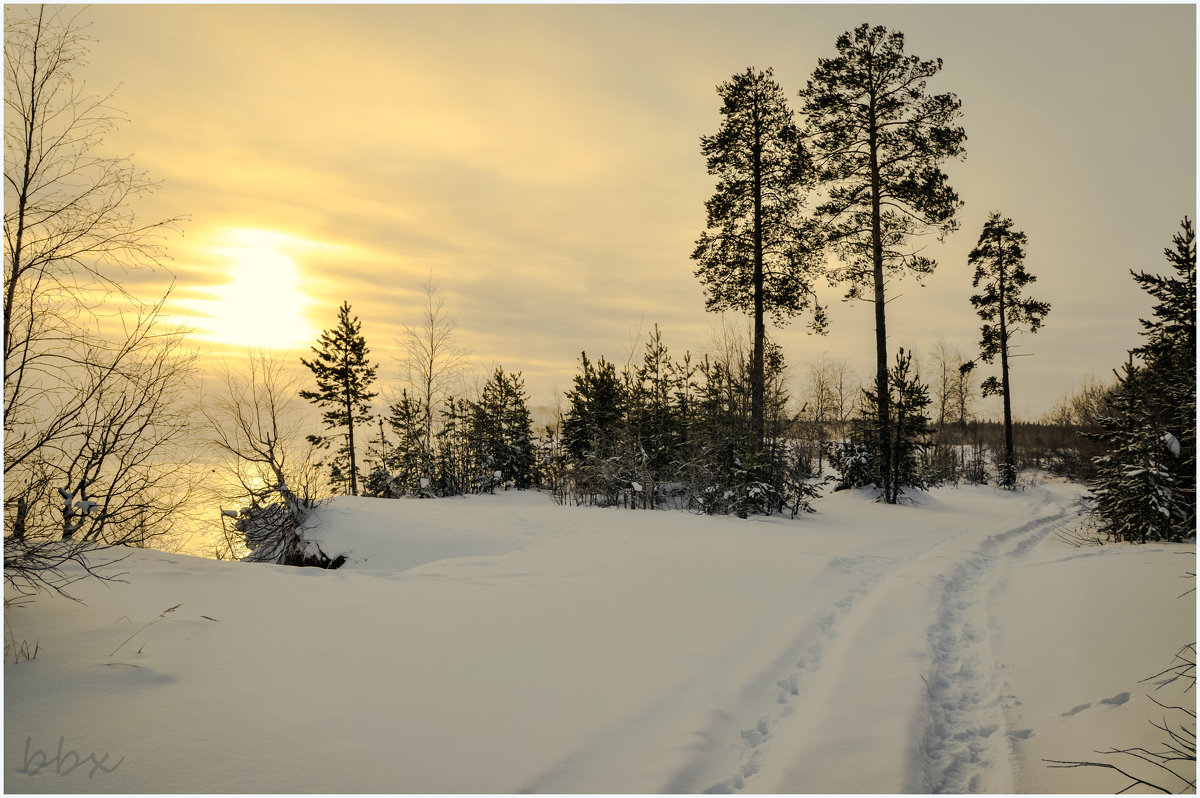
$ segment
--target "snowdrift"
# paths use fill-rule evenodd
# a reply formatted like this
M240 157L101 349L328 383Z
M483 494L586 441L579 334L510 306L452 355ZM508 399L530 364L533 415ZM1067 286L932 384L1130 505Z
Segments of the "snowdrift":
M1156 545L1071 548L1055 534L1079 521L1079 488L1047 482L1012 495L983 488L939 488L913 506L883 507L862 492L837 493L818 502L819 514L795 520L712 518L680 513L561 507L535 492L443 500L338 499L319 511L307 534L347 563L335 571L223 562L137 550L112 567L123 583L80 582L74 590L83 605L52 596L6 610L8 639L37 646L37 658L5 666L5 789L10 792L650 793L665 792L1111 792L1126 785L1106 770L1050 770L1042 759L1097 759L1094 749L1154 744L1161 715L1145 680L1195 636L1195 605L1185 573L1194 570L1194 547Z

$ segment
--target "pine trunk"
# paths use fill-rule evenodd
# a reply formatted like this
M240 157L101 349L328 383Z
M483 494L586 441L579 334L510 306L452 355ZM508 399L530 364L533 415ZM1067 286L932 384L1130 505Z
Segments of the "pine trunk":
M347 403L348 446L349 452L349 481L350 491L349 495L354 496L358 495L357 488L354 437L353 407L352 403Z
M1003 256L1003 235L1000 235L997 248L999 301L999 327L1003 407L1005 434L1005 471L1000 482L1007 486L1015 485L1015 461L1010 392L1010 384L1008 360L1008 337L1006 323L1006 287Z
M757 446L761 451L765 442L765 363L764 350L765 334L764 311L763 223L762 204L762 131L757 101L754 110L754 142L752 146L754 264L753 269L754 336L751 375L751 427Z
M882 476L885 501L893 505L897 499L897 489L893 484L894 454L891 434L890 403L887 374L887 347L881 213L881 182L878 158L878 133L875 124L875 100L872 96L870 109L869 152L871 179L871 202L872 250L876 331L877 365L876 388L881 460L879 471Z

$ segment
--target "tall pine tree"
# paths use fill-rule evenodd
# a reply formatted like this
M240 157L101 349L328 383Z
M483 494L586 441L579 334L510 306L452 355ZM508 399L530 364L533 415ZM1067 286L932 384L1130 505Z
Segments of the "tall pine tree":
M969 253L968 264L975 267L972 284L976 289L982 287L982 292L971 296L970 301L984 323L981 328L980 356L984 362L992 363L999 354L1001 366L1001 380L990 376L983 384L983 395L1002 395L1005 435L1005 453L1000 472L1000 486L1011 488L1016 485L1009 358L1014 336L1021 332L1036 333L1050 308L1048 303L1022 296L1022 290L1037 279L1024 266L1026 234L1013 228L1013 219L1003 217L997 212L992 212L985 223L976 247Z
M959 99L952 93L930 95L926 90L927 79L941 71L941 59L923 61L904 52L904 34L864 24L837 39L838 56L821 60L801 96L819 175L827 187L828 199L816 211L844 265L833 276L849 286L848 297L872 300L875 307L877 416L888 465L883 469L886 502L894 503L900 491L889 483L893 456L890 446L891 409L889 404L885 281L888 275L909 272L922 275L932 272L936 262L915 252L909 243L912 236L933 231L941 238L958 227L954 217L961 203L941 167L946 160L964 155L965 131L953 123L961 116Z
M737 310L751 315L754 331L751 371L751 427L762 446L764 431L765 385L765 314L769 312L777 323L812 308L814 329L824 330L825 316L810 286L820 265L815 233L800 217L803 195L804 159L799 144L799 135L786 96L769 69L762 71L749 68L716 87L722 101L722 124L714 136L701 136L701 152L706 158L708 173L719 178L715 194L707 201L707 230L700 235L692 257L699 264L696 274L706 288L707 308L712 311Z
M331 330L323 331L316 346L311 347L316 356L312 361L301 358L301 362L312 371L317 386L317 390L301 390L300 396L327 410L321 415L327 429L346 428L346 443L331 463L331 481L336 485L344 482L350 496L359 494L354 434L356 421L361 424L369 420L370 401L377 395L369 390L376 377L376 367L366 359L369 353L359 319L352 317L349 302L344 302L339 311L338 324ZM319 436L309 436L313 444L329 446L329 439Z

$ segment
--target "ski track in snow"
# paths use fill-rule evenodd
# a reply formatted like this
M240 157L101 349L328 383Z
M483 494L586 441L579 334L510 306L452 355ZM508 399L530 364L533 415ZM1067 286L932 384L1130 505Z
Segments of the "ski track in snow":
M914 726L925 729L917 746L921 773L909 776L909 783L921 783L930 793L1012 792L1011 767L1001 767L1001 784L985 783L997 761L1006 764L1010 749L1004 719L1004 703L990 650L988 604L1001 585L1002 570L1076 516L1049 494L1042 496L1036 512L1049 503L1058 504L1054 512L1014 528L986 535L976 549L968 549L944 581L928 638L933 665L926 679L926 698L921 711L928 717ZM912 572L979 530L969 529L900 558L866 554L832 559L827 568L863 577L839 598L808 619L801 634L775 662L741 690L737 708L712 711L710 724L696 735L702 740L687 764L676 772L660 792L724 794L754 790L750 780L764 768L774 729L806 702L806 692L814 696L834 677L826 663L855 655L837 640L858 606L863 614L876 612L887 603L884 591L903 572Z
M870 591L872 586L900 563L888 558L871 555L832 559L827 567L865 577L808 621L804 631L774 664L741 690L744 710L735 715L716 711L709 727L698 734L705 742L687 765L676 774L662 791L668 793L731 793L744 789L747 780L759 772L773 730L779 722L793 713L807 683L821 668L828 648L838 635L840 623L852 610L856 602ZM723 760L727 775L711 783L714 764ZM736 739L742 746L728 744L729 739Z
M802 702L811 682L820 674L836 643L840 631L857 604L901 569L928 556L937 549L969 533L965 533L939 541L903 559L868 554L833 558L827 568L863 577L854 586L811 618L793 644L773 665L742 690L743 706L736 714L714 713L713 723L699 735L705 742L687 765L676 773L662 792L725 794L745 790L748 780L762 770L772 733L779 722L793 714ZM741 746L727 744L731 738L740 739ZM713 780L714 770L724 774ZM837 651L839 657L850 652Z
M1065 507L1056 512L984 539L975 555L959 563L944 581L934 624L929 631L929 643L933 658L932 670L926 678L926 723L920 746L921 776L928 793L1012 792L1013 788L1010 738L1026 737L1028 732L1007 730L1006 712L1014 698L1003 695L1001 675L991 649L992 622L987 610L1013 560L1027 554L1035 545L1076 517Z

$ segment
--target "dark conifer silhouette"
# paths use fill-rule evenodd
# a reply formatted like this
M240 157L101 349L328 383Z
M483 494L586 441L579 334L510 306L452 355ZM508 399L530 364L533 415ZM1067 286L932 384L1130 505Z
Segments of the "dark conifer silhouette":
M472 437L478 450L480 465L492 476L487 483L489 492L496 484L524 489L533 486L536 480L536 467L532 423L521 373L508 374L498 366L483 388L479 401L472 408Z
M1016 485L1009 361L1014 335L1023 331L1035 334L1051 307L1048 303L1022 296L1023 288L1037 279L1024 268L1026 236L1022 231L1013 230L1013 220L993 211L986 221L977 244L968 257L968 264L975 267L972 285L983 290L969 299L984 322L981 329L980 355L983 362L992 363L999 354L1001 365L1001 380L991 376L983 384L983 395L1002 395L1005 435L1005 455L1000 470L1000 485L1011 488Z
M696 273L705 287L709 311L738 310L751 316L754 328L751 367L751 426L761 445L764 431L765 367L765 314L769 312L777 323L811 308L814 328L823 331L826 319L811 286L819 265L819 247L813 234L799 217L803 198L804 162L792 110L770 69L761 72L750 67L716 88L722 100L722 124L715 135L700 137L709 174L719 177L716 192L707 202L707 230L700 236L692 257L699 265Z
M864 24L837 38L837 56L821 60L801 95L809 128L806 132L820 176L828 191L828 199L816 212L843 264L833 277L849 286L848 298L865 298L875 304L877 414L884 450L880 455L891 464L891 410L889 405L885 283L887 275L910 272L919 276L932 272L936 262L910 248L910 237L934 230L941 238L958 227L954 217L961 203L941 167L944 161L964 155L965 131L953 123L960 117L960 102L954 94L929 95L925 83L942 69L941 59L923 61L904 52L904 34ZM887 481L894 468L883 467L885 501L895 503L899 490Z
M370 401L377 395L369 390L376 377L376 367L367 360L368 350L358 317L351 318L350 303L344 302L339 311L338 322L334 329L323 331L316 346L311 347L316 356L313 360L300 359L312 372L317 384L317 390L304 390L299 393L302 397L326 409L321 418L329 429L346 428L346 443L330 463L332 482L344 482L350 495L358 495L358 486L354 436L355 422L363 423L369 419ZM318 436L309 436L313 444L329 446L329 439Z

